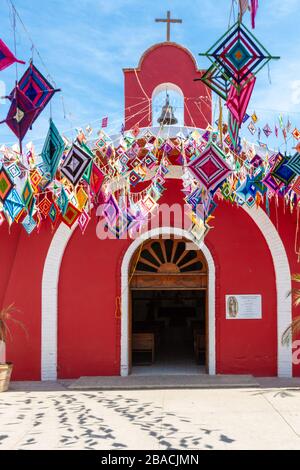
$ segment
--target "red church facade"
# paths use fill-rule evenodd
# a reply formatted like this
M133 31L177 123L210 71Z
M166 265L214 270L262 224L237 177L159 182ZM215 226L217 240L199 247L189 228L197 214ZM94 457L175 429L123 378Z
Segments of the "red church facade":
M194 241L188 230L177 224L172 215L168 223L147 232L138 239L110 239L100 240L97 236L97 219L95 211L84 235L76 227L71 230L62 224L52 233L50 222L43 223L40 232L28 236L19 225L14 225L9 233L3 226L0 231L1 249L0 292L2 306L14 303L21 312L20 317L26 327L27 335L17 326L13 326L13 340L7 344L7 359L14 363L14 380L48 380L77 378L81 376L99 376L128 375L131 371L131 262L144 241L152 237L178 237L188 242ZM207 297L206 326L207 372L211 374L251 374L255 376L300 376L300 365L293 361L293 347L281 345L281 335L297 313L288 294L291 288L291 273L298 272L297 258L294 251L295 215L285 211L282 202L270 206L270 218L262 208L245 209L220 201L214 214L213 227L199 248L207 264L208 282L205 288ZM178 44L168 42L152 46L142 57L137 69L125 69L125 128L130 129L138 123L139 128L152 127L152 96L162 83L169 83L179 88L184 96L184 126L205 129L212 120L211 93L201 82L193 81L202 74L190 52ZM226 315L226 295L261 295L262 303L262 315L260 319L227 320ZM174 176L167 179L166 188L159 205L183 206L182 181ZM147 111L140 120L143 108Z

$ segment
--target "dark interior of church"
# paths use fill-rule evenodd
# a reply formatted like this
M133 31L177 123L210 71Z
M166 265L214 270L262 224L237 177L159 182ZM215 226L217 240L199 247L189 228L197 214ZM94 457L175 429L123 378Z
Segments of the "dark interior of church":
M205 365L205 355L206 345L205 324L206 290L138 290L132 292L132 359L133 365L147 365L162 364L166 365L191 364Z

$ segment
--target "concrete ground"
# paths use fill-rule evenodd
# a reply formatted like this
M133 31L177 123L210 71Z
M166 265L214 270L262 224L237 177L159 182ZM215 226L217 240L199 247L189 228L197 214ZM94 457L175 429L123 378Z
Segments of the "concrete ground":
M260 379L257 388L227 389L151 390L91 391L81 391L69 390L69 382L51 383L13 383L10 392L0 394L0 449L142 449L146 450L173 449L300 449L300 386L299 379L294 381L280 381L276 379Z

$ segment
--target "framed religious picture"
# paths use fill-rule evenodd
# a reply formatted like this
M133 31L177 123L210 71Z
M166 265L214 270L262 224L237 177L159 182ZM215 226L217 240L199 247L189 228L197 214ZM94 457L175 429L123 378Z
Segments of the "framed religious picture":
M262 319L262 295L241 295L231 294L226 296L226 319Z

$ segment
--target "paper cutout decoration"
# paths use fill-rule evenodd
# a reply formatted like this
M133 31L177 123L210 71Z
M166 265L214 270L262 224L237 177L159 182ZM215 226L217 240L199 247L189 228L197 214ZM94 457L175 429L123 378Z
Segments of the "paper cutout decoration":
M59 89L55 89L41 73L31 62L29 67L24 74L18 83L19 89L23 91L23 92L33 105L36 109L36 113L33 122L34 122L42 111L46 106L56 92L60 91Z
M247 122L247 120L251 117L246 113L243 119L243 124Z
M11 101L11 105L7 116L5 120L0 123L5 122L19 139L21 141L22 141L33 122L37 110L32 103L20 89L16 87L10 96Z
M271 56L265 47L261 45L252 33L242 23L237 22L204 54L212 63L218 65L220 71L230 78L232 84L239 88L243 82L259 72L270 60L276 58Z
M67 156L61 168L61 172L75 187L83 175L87 167L91 161L91 156L80 147L74 143Z
M267 123L266 125L263 129L263 131L267 138L272 134L272 131L269 125Z
M44 145L41 155L43 160L47 166L51 181L52 181L55 175L63 152L65 147L64 142L59 133L54 123L50 117L50 124L49 129Z
M206 149L206 150L188 164L188 168L194 177L201 183L209 190L212 190L229 176L232 172L232 170L225 160L225 157L223 153L215 144L211 143Z
M253 135L255 134L257 129L256 128L256 127L252 121L251 121L249 125L248 124L248 129L251 134Z
M101 126L102 128L106 128L108 125L108 117L106 117L102 119L102 123Z
M4 42L0 38L0 71L3 70L11 65L16 62L21 64L25 64L25 62L17 59L14 55L9 49Z
M2 167L0 171L0 201L3 202L4 202L13 188L14 186L9 176L3 167Z
M292 133L293 137L297 140L300 140L300 131L296 128L295 128Z

